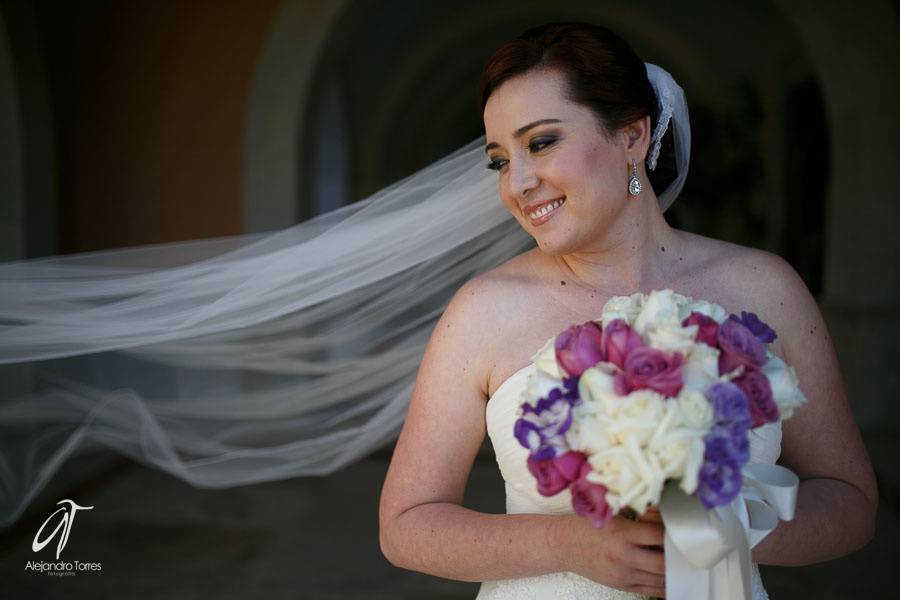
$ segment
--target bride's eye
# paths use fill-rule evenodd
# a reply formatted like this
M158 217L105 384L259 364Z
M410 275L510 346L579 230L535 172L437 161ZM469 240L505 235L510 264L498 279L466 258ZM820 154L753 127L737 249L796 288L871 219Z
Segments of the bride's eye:
M529 144L529 151L533 153L539 152L553 145L557 140L557 138L551 137L542 137L532 140Z
M508 161L504 159L493 158L486 166L489 170L499 171L505 166Z

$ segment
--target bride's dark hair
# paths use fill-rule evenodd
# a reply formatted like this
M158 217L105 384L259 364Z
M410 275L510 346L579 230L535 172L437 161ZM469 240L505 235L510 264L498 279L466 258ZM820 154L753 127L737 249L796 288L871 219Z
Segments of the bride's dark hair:
M506 80L535 69L557 69L567 80L567 99L590 108L596 116L602 128L608 135L648 115L651 121L651 131L656 125L659 114L659 104L648 78L645 65L625 40L607 28L583 23L551 23L530 29L517 38L502 45L490 56L483 70L479 86L479 96L482 112L491 94ZM656 194L661 193L675 177L672 135L670 129L663 137L656 171L646 171Z

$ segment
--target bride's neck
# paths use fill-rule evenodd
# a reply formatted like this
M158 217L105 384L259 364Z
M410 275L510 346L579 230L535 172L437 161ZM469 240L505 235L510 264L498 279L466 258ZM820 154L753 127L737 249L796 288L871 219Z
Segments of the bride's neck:
M667 258L675 256L679 249L680 241L676 231L667 224L656 204L656 198L649 195L628 208L597 243L581 251L554 257L563 274L575 280L577 284L606 296L624 295L659 287L660 283L668 279L665 269Z

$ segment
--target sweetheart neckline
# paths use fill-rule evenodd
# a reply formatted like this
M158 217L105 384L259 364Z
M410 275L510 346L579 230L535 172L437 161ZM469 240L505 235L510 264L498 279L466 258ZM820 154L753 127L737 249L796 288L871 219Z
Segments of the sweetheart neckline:
M508 377L495 389L493 393L487 401L486 406L490 404L491 400L493 400L506 385L518 376L518 375L531 367L534 367L534 363L530 362L521 368L516 371Z

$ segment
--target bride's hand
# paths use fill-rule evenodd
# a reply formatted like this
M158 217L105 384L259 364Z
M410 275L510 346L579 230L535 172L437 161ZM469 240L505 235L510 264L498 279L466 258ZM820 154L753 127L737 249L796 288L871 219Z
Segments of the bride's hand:
M604 585L618 589L648 596L665 597L665 570L663 549L664 529L658 514L644 514L638 522L617 516L613 518L601 529L594 528L586 519L577 515L566 515L560 532L564 536L559 545L565 570L574 572Z

